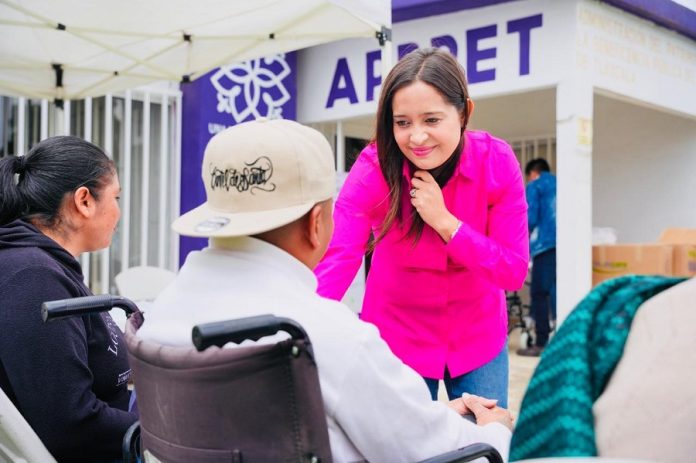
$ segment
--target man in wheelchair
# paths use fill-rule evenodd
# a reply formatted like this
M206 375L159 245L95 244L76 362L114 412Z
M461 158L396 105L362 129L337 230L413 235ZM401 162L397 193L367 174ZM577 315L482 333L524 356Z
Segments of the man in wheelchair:
M447 403L432 401L426 384L420 376L393 355L373 325L361 321L345 305L316 295L317 282L312 271L324 254L333 232L332 205L336 185L333 155L326 139L319 132L288 120L261 120L233 126L212 138L206 149L201 171L208 201L177 219L172 226L181 235L210 238L209 247L189 254L176 279L163 291L147 314L137 336L165 345L178 346L191 345L191 327L204 323L270 313L295 320L303 326L313 343L334 461L418 461L477 442L492 444L506 459L513 421L508 411L487 399L470 396ZM476 424L460 416L467 414L475 418Z

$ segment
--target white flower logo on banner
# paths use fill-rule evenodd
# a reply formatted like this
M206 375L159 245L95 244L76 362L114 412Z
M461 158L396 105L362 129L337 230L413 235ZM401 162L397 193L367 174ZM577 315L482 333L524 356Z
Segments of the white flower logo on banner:
M255 59L242 63L220 67L211 77L211 82L217 93L218 104L217 111L231 114L237 124L252 116L256 118L260 117L277 118L282 118L282 106L291 98L282 81L290 74L290 68L286 61L284 53L270 57Z

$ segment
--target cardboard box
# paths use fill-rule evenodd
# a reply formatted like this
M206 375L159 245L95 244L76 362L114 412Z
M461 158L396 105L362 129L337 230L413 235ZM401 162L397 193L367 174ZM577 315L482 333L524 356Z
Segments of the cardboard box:
M673 245L673 270L672 274L675 276L688 277L696 276L696 245L683 244L685 245Z
M658 240L659 243L666 244L689 244L696 245L696 229L688 228L665 228L662 232Z
M673 269L672 274L675 276L683 276L687 277L696 276L696 229L682 228L666 228L661 234L659 240L660 243L672 245L673 251Z
M594 286L605 280L628 274L648 274L671 275L673 271L673 257L674 253L673 246L662 244L618 244L614 245L593 245L592 264L592 278Z

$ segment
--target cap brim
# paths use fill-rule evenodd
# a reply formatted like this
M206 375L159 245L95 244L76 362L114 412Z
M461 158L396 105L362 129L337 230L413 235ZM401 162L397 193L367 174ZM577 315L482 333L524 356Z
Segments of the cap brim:
M316 202L310 202L295 206L267 211L254 212L226 213L213 209L206 203L188 212L175 220L172 225L173 230L181 235L195 237L228 237L253 235L281 227L301 217L310 210Z

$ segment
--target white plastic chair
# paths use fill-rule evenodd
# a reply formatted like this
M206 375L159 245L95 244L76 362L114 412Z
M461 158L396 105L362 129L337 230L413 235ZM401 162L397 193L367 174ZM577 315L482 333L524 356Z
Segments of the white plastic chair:
M115 276L115 284L119 294L137 303L141 310L146 311L148 303L154 300L158 295L175 277L176 273L170 270L149 266L137 266L126 269ZM119 309L114 309L110 311L110 315L122 331L125 330L126 317L123 311Z
M13 463L17 462L22 463L55 463L56 461L48 451L34 431L19 412L2 390L0 388L0 463Z
M153 301L161 291L175 278L176 274L170 270L149 266L137 266L126 269L115 276L115 282L119 295L126 297L134 301Z

